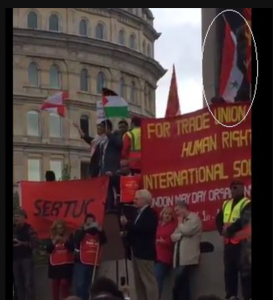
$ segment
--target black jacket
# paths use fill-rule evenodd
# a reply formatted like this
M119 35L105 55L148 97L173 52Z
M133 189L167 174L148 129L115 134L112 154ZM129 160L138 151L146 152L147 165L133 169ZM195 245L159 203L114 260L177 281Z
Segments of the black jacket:
M241 230L242 230L246 223L245 219L249 217L248 216L251 212L251 203L248 203L242 210L240 219L239 219L229 226L226 230L227 236L228 238L232 238L235 234L237 232ZM223 222L223 212L221 208L221 211L217 214L216 219L216 226L219 233L221 236L222 232L224 223ZM233 201L233 207L239 202L242 198L241 198Z
M156 260L156 250L155 246L156 234L158 219L155 211L149 206L144 209L136 223L135 222L137 215L132 221L128 222L125 228L127 232L126 239L129 245L132 249L133 254L135 258L146 260Z
M101 171L102 175L109 171L113 173L116 173L120 168L120 164L122 148L123 143L122 142L122 136L120 132L116 131L108 135L108 142L106 147L104 151L104 161L102 161L103 155L103 148L102 150L100 146L100 164L102 167Z
M38 246L38 239L37 234L31 226L30 224L26 223L21 226L13 226L13 238L15 238L24 243L24 245L17 246L13 246L13 261L18 260L32 258L32 250Z

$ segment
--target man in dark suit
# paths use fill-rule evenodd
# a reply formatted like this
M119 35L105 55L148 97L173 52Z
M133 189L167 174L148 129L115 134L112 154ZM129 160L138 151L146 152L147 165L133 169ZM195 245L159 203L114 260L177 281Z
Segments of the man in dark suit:
M120 168L120 163L122 147L122 134L118 131L113 131L113 125L110 120L106 119L100 123L100 125L104 133L106 134L107 138L104 142L101 142L99 146L100 150L100 174L101 176L105 175L110 176L109 186L107 199L106 206L106 210L110 212L116 208L118 203L118 200L116 196L120 194L120 185L119 176L117 176L117 172Z
M132 256L132 262L135 280L137 300L158 300L159 297L157 284L154 272L154 262L156 258L156 251L155 246L156 232L158 220L155 211L150 207L152 199L150 192L144 189L136 192L134 203L139 212L132 221L128 220L125 216L121 216L120 220L121 224L125 228L127 241L131 248Z

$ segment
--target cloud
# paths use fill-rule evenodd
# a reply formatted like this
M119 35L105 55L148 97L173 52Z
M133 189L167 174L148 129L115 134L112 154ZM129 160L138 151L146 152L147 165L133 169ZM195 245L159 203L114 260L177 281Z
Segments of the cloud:
M202 108L202 73L201 30L201 9L173 8L151 8L155 18L154 23L156 30L162 33L161 37L156 41L155 48L155 58L161 63L163 67L169 70L165 76L158 82L158 86L156 94L156 113L157 117L164 117L171 78L171 73L172 65L175 64L178 83L178 89L180 100L180 104L182 113L190 112Z

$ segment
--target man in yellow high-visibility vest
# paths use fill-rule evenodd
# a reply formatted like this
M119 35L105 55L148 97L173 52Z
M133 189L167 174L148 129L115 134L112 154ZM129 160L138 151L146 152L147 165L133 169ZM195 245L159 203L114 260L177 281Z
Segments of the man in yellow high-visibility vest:
M244 183L240 181L233 181L230 186L232 199L225 201L224 202L221 210L216 217L216 221L217 229L224 239L224 274L226 294L226 299L231 300L236 300L238 292L238 275L240 274L241 278L242 292L244 300L249 300L251 297L251 283L247 278L241 276L240 262L241 258L242 242L248 237L249 233L244 221L246 215L250 213L251 204L249 199L244 195Z
M137 117L133 117L131 123L131 130L124 134L123 139L122 159L121 164L123 166L128 164L131 171L131 172L135 174L139 174L141 171L141 127L140 129L141 123L141 119Z

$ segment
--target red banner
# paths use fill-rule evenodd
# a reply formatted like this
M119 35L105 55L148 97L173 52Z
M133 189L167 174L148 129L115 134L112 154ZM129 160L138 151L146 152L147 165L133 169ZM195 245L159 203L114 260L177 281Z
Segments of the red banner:
M48 238L49 236L50 228L53 222L58 219L61 219L66 221L69 228L72 230L79 228L83 223L86 214L90 213L94 214L97 220L100 224L103 222L105 203L108 187L109 179L106 177L100 177L88 180L77 180L46 182L29 182L25 181L20 183L21 195L21 205L28 215L28 221L34 228L41 239Z
M191 210L197 212L204 222L204 230L209 231L215 229L215 217L223 201L231 197L229 187L232 180L243 180L246 185L246 195L250 196L251 184L251 117L249 113L244 121L234 127L224 127L214 120L208 109L205 108L196 112L177 117L164 119L142 119L142 170L144 187L153 193L153 206L159 209L165 206L174 206L177 200L185 200L189 205ZM214 116L223 124L230 126L240 122L246 114L249 108L249 104L225 104L210 106Z

